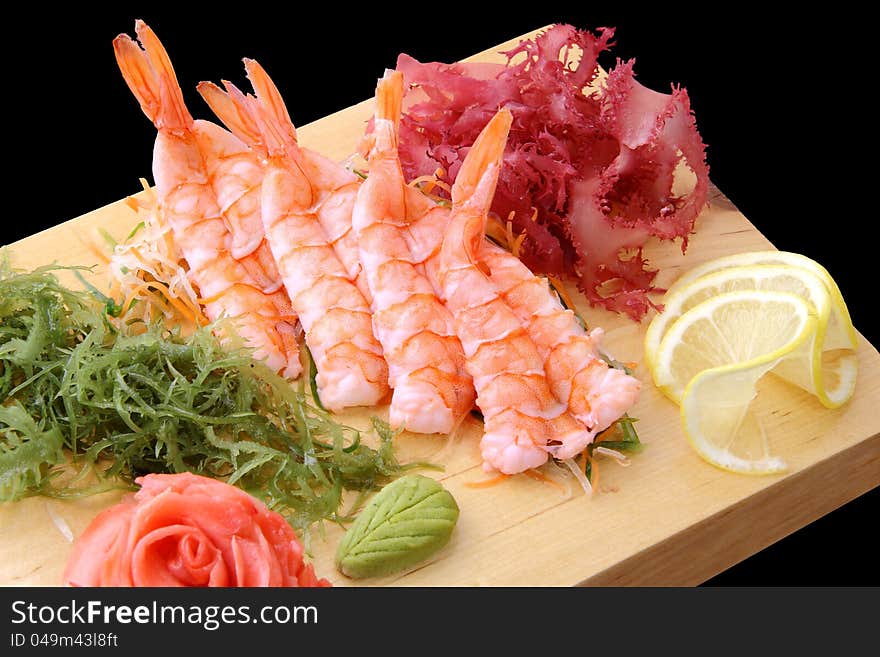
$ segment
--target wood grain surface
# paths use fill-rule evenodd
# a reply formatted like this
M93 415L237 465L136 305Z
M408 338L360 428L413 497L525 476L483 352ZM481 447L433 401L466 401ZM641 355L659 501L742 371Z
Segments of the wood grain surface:
M636 374L646 383L641 399L632 412L646 449L625 469L608 460L601 462L598 492L590 499L571 481L558 488L521 475L486 489L466 485L483 479L478 448L480 425L471 419L453 441L403 434L396 448L401 461L427 459L444 464L443 473L426 473L441 479L459 503L461 516L451 543L427 564L393 577L355 582L336 573L331 561L342 530L328 525L322 538L316 531L310 543L317 572L337 585L632 585L689 585L701 582L880 484L880 417L875 408L880 395L880 354L860 336L858 385L853 400L839 410L826 410L811 395L767 376L757 402L774 451L791 465L789 473L757 478L726 473L702 461L684 440L677 408L653 387L643 361L642 341L646 325L586 306L578 294L579 308L589 324L607 329L606 347L618 360L639 362ZM119 499L119 492L73 501L32 498L0 506L0 585L58 585L71 545L57 526L59 516L78 536L98 511ZM679 243L651 243L646 251L651 263L660 268L659 286L668 285L685 270L715 257L773 246L717 189L712 189L709 206L701 216L686 255L682 255ZM91 264L96 260L85 245L99 227L122 239L136 223L135 214L122 200L8 246L13 267L30 268L48 263ZM301 143L339 160L352 153L372 110L372 101L366 101L298 129ZM470 58L479 61L504 61L497 52L517 42L519 38ZM344 413L345 421L364 425L368 412ZM96 285L105 279L99 268L95 274ZM383 416L387 408L369 410Z

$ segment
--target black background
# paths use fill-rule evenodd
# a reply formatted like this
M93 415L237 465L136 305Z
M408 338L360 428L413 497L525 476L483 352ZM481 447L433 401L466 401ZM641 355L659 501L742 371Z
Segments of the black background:
M384 4L372 2L348 11L335 2L306 8L275 2L189 8L144 4L141 8L93 9L81 4L72 9L28 12L4 24L5 209L0 242L7 243L138 191L138 176L149 177L153 131L116 70L110 40L121 31L133 32L134 18L144 17L167 45L195 116L209 116L193 88L200 79L243 81L242 55L260 59L282 90L296 123L304 124L370 96L376 79L402 50L422 60L453 61L557 20L582 27L617 26L617 46L599 62L609 68L616 57L636 59L637 79L664 92L673 81L687 87L708 152L712 180L778 248L804 253L825 265L835 277L849 305L856 327L878 345L876 274L875 130L874 73L868 68L871 39L867 17L838 4L831 10L769 15L770 5L723 4L724 9L668 3L647 9L631 3L578 4L575 10L558 3L531 3L519 10L513 4L441 3ZM880 489L871 492L708 582L720 585L880 584L876 522L880 508Z

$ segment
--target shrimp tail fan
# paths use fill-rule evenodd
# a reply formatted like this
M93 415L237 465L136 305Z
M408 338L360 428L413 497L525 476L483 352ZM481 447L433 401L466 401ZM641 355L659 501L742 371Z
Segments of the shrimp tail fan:
M193 120L184 102L183 95L167 52L159 39L149 26L140 19L136 23L136 32L140 45L124 33L114 39L113 44L117 63L128 86L137 99L143 112L158 129L183 130L189 129Z
M211 82L201 82L196 86L199 93L214 113L230 131L250 146L256 148L260 151L264 150L261 131L259 126L255 120L248 98L230 81L222 80L225 90Z
M501 166L507 138L512 121L512 115L508 110L504 109L498 111L480 133L465 159L453 185L452 194L454 213L467 215L469 219L465 233L464 250L471 262L479 266L478 258L479 248L484 239L487 219L494 195Z

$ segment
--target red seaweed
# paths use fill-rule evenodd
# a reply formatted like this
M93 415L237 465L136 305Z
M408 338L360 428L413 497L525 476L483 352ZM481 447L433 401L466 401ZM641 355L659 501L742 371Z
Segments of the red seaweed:
M503 220L511 219L515 234L526 233L520 254L525 263L536 272L573 277L590 302L640 320L647 311L656 271L649 268L641 249L651 236L669 240L682 237L682 250L706 201L709 180L704 145L698 133L686 90L675 86L668 95L648 89L634 80L633 61L619 62L602 81L597 57L613 45L614 28L600 28L594 33L559 24L505 53L508 64L421 63L402 53L396 67L404 73L407 89L402 120L400 152L405 174L410 180L442 168L451 183L476 136L499 108L508 107L514 118L492 210Z

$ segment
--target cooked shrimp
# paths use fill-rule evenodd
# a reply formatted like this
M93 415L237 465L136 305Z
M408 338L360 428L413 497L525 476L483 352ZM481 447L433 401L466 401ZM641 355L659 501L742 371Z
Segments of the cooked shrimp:
M301 148L302 165L317 189L323 191L317 212L317 216L337 256L368 302L371 302L372 298L361 263L357 235L352 226L352 214L358 191L361 185L361 179L338 163L308 149Z
M205 163L208 155L217 152L218 148L214 140L217 126L194 120L187 109L171 63L160 41L147 25L138 20L136 30L143 49L127 35L120 35L113 41L117 62L129 87L138 100L143 111L158 129L154 151L153 168L162 216L171 227L175 241L188 264L190 276L204 301L206 314L213 320L226 316L235 319L241 339L272 368L293 379L302 372L295 335L295 317L286 294L279 292L267 294L229 250L230 237Z
M488 268L488 275L506 303L523 325L543 360L548 382L554 394L589 431L572 433L579 441L561 445L553 453L559 458L568 458L581 452L597 433L608 427L636 402L641 382L622 371L609 367L599 354L598 348L603 332L597 327L588 336L572 312L565 309L544 278L535 276L517 257L486 240L479 247L478 260ZM408 244L416 262L421 263L427 277L438 288L439 251L449 222L449 209L438 205L414 188L410 188L411 194L407 196L408 211L419 216L408 224Z
M372 296L373 324L389 365L389 379L393 392L390 413L391 425L422 433L449 433L473 406L474 394L472 383L465 369L462 346L455 334L452 316L437 297L430 283L414 264L405 236L407 221L406 186L397 152L397 128L401 109L403 82L401 73L389 72L378 84L376 93L375 138L369 157L369 175L359 189L351 222L358 236L360 258Z
M267 162L261 197L262 225L294 308L305 331L305 338L317 365L317 388L322 403L332 411L354 406L375 404L388 393L388 370L379 344L373 335L369 305L339 260L318 219L322 191L327 183L326 177L314 180L308 176L315 170L305 163L295 140L295 130L278 90L261 66L252 60L246 60L247 71L257 95L247 97L229 82L225 82L226 92L211 83L201 83L198 90L222 120L250 143Z
M298 145L295 128L290 128L288 149L296 153L300 168L309 179L314 196L316 216L339 260L367 300L371 300L369 290L362 273L356 235L352 229L351 218L353 207L361 179L343 166L315 152ZM199 91L215 112L222 112L223 108L214 106L223 103L220 88L205 82L199 85ZM222 119L229 129L247 143L253 136L241 132L244 128L236 118L234 108L231 114ZM284 108L286 119L290 124L289 117ZM262 222L257 211L257 219Z
M210 122L199 121L198 133L202 142L208 146L203 149L207 172L217 198L221 216L230 234L229 250L232 256L240 262L263 291L270 294L281 288L282 282L270 249L265 239L262 223L260 201L261 185L264 175L264 167L254 151L235 135Z
M409 218L405 235L413 260L419 270L431 283L436 293L442 296L442 290L438 274L441 245L449 222L449 208L437 204L415 188L408 185L406 199L407 211Z
M490 278L508 305L525 327L543 360L548 382L556 398L567 406L573 415L589 429L589 433L580 436L581 440L562 444L554 454L557 458L570 458L581 452L594 437L627 411L637 400L641 385L638 379L610 366L600 357L598 349L604 331L598 327L587 334L571 310L566 310L551 290L546 279L536 276L516 257L486 241L481 247L480 259L490 270Z
M485 470L513 474L540 466L559 445L589 438L589 433L554 396L547 382L542 359L534 343L514 313L500 295L477 258L484 239L484 229L495 188L512 116L508 110L500 110L486 126L467 155L453 186L453 207L448 228L441 249L438 273L445 301L455 318L455 327L464 347L467 365L477 391L477 404L483 413L485 430L480 446Z

